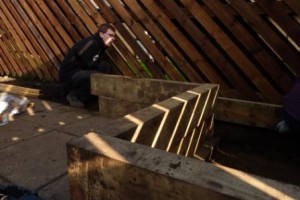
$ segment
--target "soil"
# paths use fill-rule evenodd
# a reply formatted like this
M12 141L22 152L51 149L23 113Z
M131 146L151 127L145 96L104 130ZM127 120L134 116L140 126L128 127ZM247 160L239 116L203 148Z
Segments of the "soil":
M214 153L212 162L253 174L288 183L296 185L300 185L300 135L282 135L273 130L269 130L260 128L245 126L226 122L216 121L215 126L215 135L220 137L220 141L216 151ZM42 94L41 98L47 100L56 102L66 104L65 97L65 92L60 84L52 82L40 82L11 79L0 77L0 82L26 87L41 89ZM87 108L91 110L97 110L97 103L92 104Z
M300 185L300 144L299 146L300 139L300 135L288 134L285 135L279 134L276 131L228 123L217 121L215 129L215 135L219 135L221 139L216 152L214 155L214 162L236 169L253 174L288 183L296 185Z

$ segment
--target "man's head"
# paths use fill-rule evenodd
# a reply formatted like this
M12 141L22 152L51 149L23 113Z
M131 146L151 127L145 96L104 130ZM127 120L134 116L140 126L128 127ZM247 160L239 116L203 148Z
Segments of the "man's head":
M98 31L99 31L99 35L103 40L106 46L108 46L108 47L112 45L112 43L116 40L116 36L115 29L112 25L108 24L102 24L101 26L100 24Z

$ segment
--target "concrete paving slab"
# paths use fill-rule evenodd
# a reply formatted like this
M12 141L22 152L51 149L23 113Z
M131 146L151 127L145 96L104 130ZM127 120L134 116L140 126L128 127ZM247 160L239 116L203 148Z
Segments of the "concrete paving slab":
M33 111L36 112L38 112L48 110L52 110L57 107L59 106L63 106L64 105L54 102L48 101L35 98L29 98L30 102L34 103Z
M37 192L40 198L44 200L68 200L70 199L69 182L67 174L61 177L57 180L48 185L42 189L38 190Z
M63 174L67 172L67 166L66 143L76 137L60 133L57 131L52 131L47 133L16 144L0 150L0 176L8 180L14 184L33 190L35 190L48 183L55 180Z
M23 120L18 118L13 121L9 121L7 124L0 126L0 149L12 145L30 138L50 131L50 129L46 129L40 125L39 124L28 121Z
M67 125L77 123L81 121L92 117L96 115L95 114L84 109L81 109L73 108L69 106L59 106L61 107L57 107L53 110L48 110L43 112L37 113L33 113L33 115L30 115L22 116L22 120L25 120L37 123L46 129L59 129Z
M80 122L64 126L61 130L65 132L73 134L78 136L82 136L87 133L91 131L99 131L105 124L114 119L110 119L100 116L95 116L88 119L80 121Z

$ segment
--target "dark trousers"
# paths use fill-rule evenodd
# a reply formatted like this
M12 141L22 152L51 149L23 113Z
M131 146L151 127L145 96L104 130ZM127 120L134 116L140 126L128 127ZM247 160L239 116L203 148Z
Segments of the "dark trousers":
M97 73L102 73L111 74L112 70L112 67L107 63L102 62L99 66L99 67L93 70L80 70L73 74L71 78L68 80L64 80L63 82L65 86L66 93L70 93L70 92L74 95L82 102L86 104L87 103L95 98L96 97L91 94L91 75Z
M292 133L296 133L299 134L300 132L300 122L288 114L289 113L284 112L283 115L283 120L287 121L286 122L290 127Z

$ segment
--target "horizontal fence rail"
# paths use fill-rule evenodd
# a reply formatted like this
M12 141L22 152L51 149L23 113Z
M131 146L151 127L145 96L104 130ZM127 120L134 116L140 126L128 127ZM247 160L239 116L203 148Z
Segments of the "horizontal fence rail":
M105 22L111 22L116 28L118 38L113 47L107 50L107 56L120 74L132 77L143 77L202 83L213 83L220 84L220 96L247 100L276 103L281 103L284 95L289 91L300 71L300 56L299 52L300 40L300 1L296 0L183 0L176 1L170 0L68 0L2 0L0 4L0 75L7 75L13 77L31 78L43 80L58 81L58 71L60 62L75 42L96 32L99 25Z

